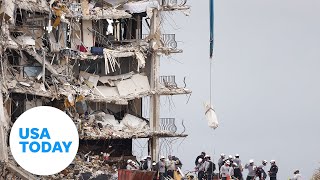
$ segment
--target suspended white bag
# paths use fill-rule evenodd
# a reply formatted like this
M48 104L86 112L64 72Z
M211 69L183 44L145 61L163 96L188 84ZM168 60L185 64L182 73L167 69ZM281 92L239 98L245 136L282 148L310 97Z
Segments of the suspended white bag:
M204 102L205 111L205 115L208 121L208 126L214 129L216 129L219 125L217 118L217 116L213 108L210 103L206 102L205 104Z

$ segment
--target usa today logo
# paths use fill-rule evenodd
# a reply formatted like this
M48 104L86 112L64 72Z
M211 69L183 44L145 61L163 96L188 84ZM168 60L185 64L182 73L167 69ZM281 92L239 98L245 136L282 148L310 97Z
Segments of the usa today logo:
M50 175L58 173L67 167L74 159L78 150L79 140L78 132L74 123L68 115L61 110L48 106L40 106L31 109L25 112L17 119L12 127L10 134L10 148L13 156L17 163L24 169L31 173L38 175Z

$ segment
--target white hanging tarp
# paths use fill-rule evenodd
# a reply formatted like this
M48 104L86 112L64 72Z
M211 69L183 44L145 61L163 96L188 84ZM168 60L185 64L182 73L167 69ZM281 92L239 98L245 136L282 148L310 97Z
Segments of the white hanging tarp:
M206 118L208 121L208 126L214 129L216 129L219 125L217 118L217 116L213 108L210 103L206 102L205 104L204 102L205 110L205 114Z

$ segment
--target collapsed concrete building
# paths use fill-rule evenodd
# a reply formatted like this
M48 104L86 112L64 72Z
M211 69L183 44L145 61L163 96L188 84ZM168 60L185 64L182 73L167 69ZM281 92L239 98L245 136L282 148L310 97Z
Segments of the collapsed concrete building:
M132 157L132 139L139 138L149 138L149 152L154 160L158 160L159 152L159 138L172 137L185 137L186 134L177 133L173 119L160 119L160 96L168 95L188 94L192 92L184 87L178 87L173 76L160 76L160 56L183 52L178 49L174 34L161 34L160 24L162 11L189 10L185 0L143 0L53 0L49 1L41 0L2 0L0 10L1 23L0 40L0 79L0 124L0 179L76 179L80 177L87 179L100 176L101 179L111 178L110 172L120 167L123 162ZM10 156L8 138L11 126L20 115L27 110L37 106L50 106L58 108L68 114L74 121L79 131L80 143L78 155L70 166L59 174L48 177L36 177L20 168ZM150 117L142 117L142 97L150 97ZM149 32L143 33L143 23L147 28Z

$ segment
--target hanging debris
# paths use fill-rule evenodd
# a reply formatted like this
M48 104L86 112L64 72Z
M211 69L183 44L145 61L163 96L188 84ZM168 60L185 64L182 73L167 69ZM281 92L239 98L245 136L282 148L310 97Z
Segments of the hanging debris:
M208 103L204 103L205 111L205 115L208 121L208 126L211 128L216 129L219 125L216 114L213 108L210 103L206 102Z

